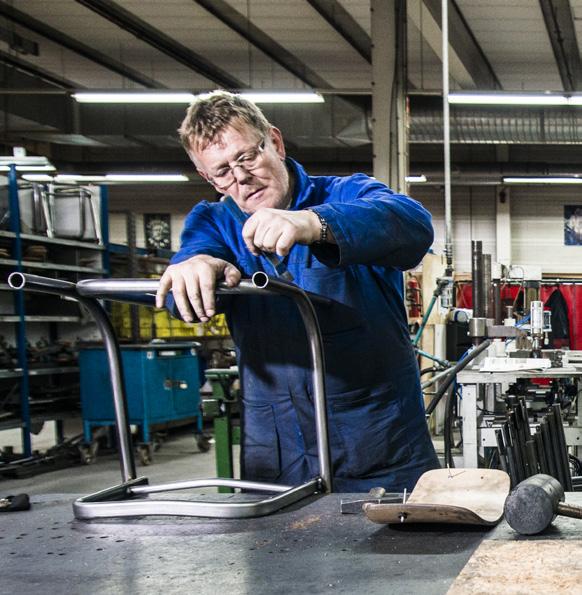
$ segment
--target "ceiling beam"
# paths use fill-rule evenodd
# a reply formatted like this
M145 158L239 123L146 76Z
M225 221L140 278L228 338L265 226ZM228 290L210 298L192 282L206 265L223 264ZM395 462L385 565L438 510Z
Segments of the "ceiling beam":
M579 91L582 87L582 67L573 16L569 0L540 0L540 5L562 83L564 91Z
M328 89L332 88L330 84L304 63L256 26L244 15L238 12L223 0L193 0L204 8L223 23L236 32L248 42L263 52L270 58L309 86L315 88Z
M23 94L0 94L0 111L9 117L0 117L0 138L12 132L12 123L9 116L11 114L20 118L51 128L64 134L70 134L74 132L74 116L72 108L72 100L63 92L63 88L55 86L56 82L47 82L36 74L24 72L17 67L7 65L0 70L0 87L5 88L28 89L31 91Z
M89 60L117 73L123 77L147 88L165 88L165 86L158 82L94 49L35 19L29 15L14 8L5 2L0 1L0 15L13 22L44 37L49 40L74 52Z
M103 17L169 57L218 85L230 89L243 89L249 86L232 76L189 48L177 42L170 37L111 0L75 0L80 4Z
M6 42L11 50L17 53L26 55L27 54L31 54L35 56L39 56L38 45L36 42L27 39L16 33L12 28L8 29L4 27L0 26L0 40Z
M457 81L461 87L466 89L475 88L492 90L503 88L484 52L480 46L455 1L451 0L449 4L449 41L450 49L449 56L451 77ZM408 15L419 30L423 32L425 39L437 56L442 59L442 34L441 30L442 12L441 0L423 0L424 7L414 2L408 2Z
M371 39L367 32L362 28L346 9L342 6L338 0L306 0L336 31L340 35L370 64L372 62Z
M44 69L23 60L18 57L0 50L0 63L4 64L26 74L34 77L42 81L63 89L80 89L81 87L72 81L58 76ZM0 80L6 85L5 89L14 88L10 83L10 77L5 77L3 72L0 76Z

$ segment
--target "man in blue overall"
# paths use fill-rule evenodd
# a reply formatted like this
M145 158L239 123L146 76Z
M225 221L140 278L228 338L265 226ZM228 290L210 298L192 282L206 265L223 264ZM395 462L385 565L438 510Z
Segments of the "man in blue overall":
M439 466L425 421L417 365L410 342L404 305L402 271L418 264L434 239L430 215L417 201L394 193L383 184L361 173L346 177L308 176L300 164L287 157L281 132L269 123L256 105L234 94L217 92L194 100L179 131L184 147L200 175L222 194L231 196L243 212L250 215L243 228L222 202L199 202L186 218L180 249L162 277L156 303L161 307L171 287L175 305L184 321L207 320L216 313L215 286L220 279L232 287L258 270L273 274L273 268L259 252L278 253L299 287L335 300L333 306L317 308L324 342L330 443L335 491L362 492L380 486L392 491L412 489L421 473ZM242 385L241 473L244 479L296 485L318 475L311 374L305 332L294 303L286 297L234 296L224 306L231 334L236 345Z

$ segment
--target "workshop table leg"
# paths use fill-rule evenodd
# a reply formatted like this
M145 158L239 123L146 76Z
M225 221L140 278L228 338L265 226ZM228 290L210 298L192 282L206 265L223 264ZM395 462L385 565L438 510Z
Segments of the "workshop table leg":
M465 384L463 387L461 404L463 448L463 467L468 468L478 468L478 454L477 431L477 385L473 384Z
M215 417L214 422L215 454L217 477L222 478L232 478L234 473L233 465L232 444L232 436L230 420L228 415ZM218 488L219 493L233 493L234 489L223 487Z

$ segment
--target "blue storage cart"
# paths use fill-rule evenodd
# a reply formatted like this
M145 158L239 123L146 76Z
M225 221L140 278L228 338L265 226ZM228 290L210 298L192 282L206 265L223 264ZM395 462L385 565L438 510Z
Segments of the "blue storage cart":
M138 446L138 453L143 464L150 464L153 454L151 425L191 420L195 422L195 438L200 450L209 450L208 442L202 431L202 414L200 394L200 375L197 349L201 344L193 342L137 344L120 346L127 398L129 424L140 426L141 442ZM93 437L93 427L114 426L115 419L107 358L103 347L88 347L80 349L80 390L85 444L81 454L85 463L91 463L95 458L98 446Z

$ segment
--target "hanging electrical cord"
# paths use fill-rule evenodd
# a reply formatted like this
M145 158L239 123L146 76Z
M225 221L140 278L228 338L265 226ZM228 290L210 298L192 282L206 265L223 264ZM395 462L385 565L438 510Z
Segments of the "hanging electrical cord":
M487 339L481 344L465 354L450 371L444 378L444 380L426 409L426 415L430 415L433 412L443 396L455 379L458 372L462 371L467 365L487 348L491 344L491 340Z
M453 382L446 392L445 404L444 433L444 457L446 466L452 468L455 466L452 454L452 448L454 443L453 424L453 419L454 405L456 398L456 382Z

